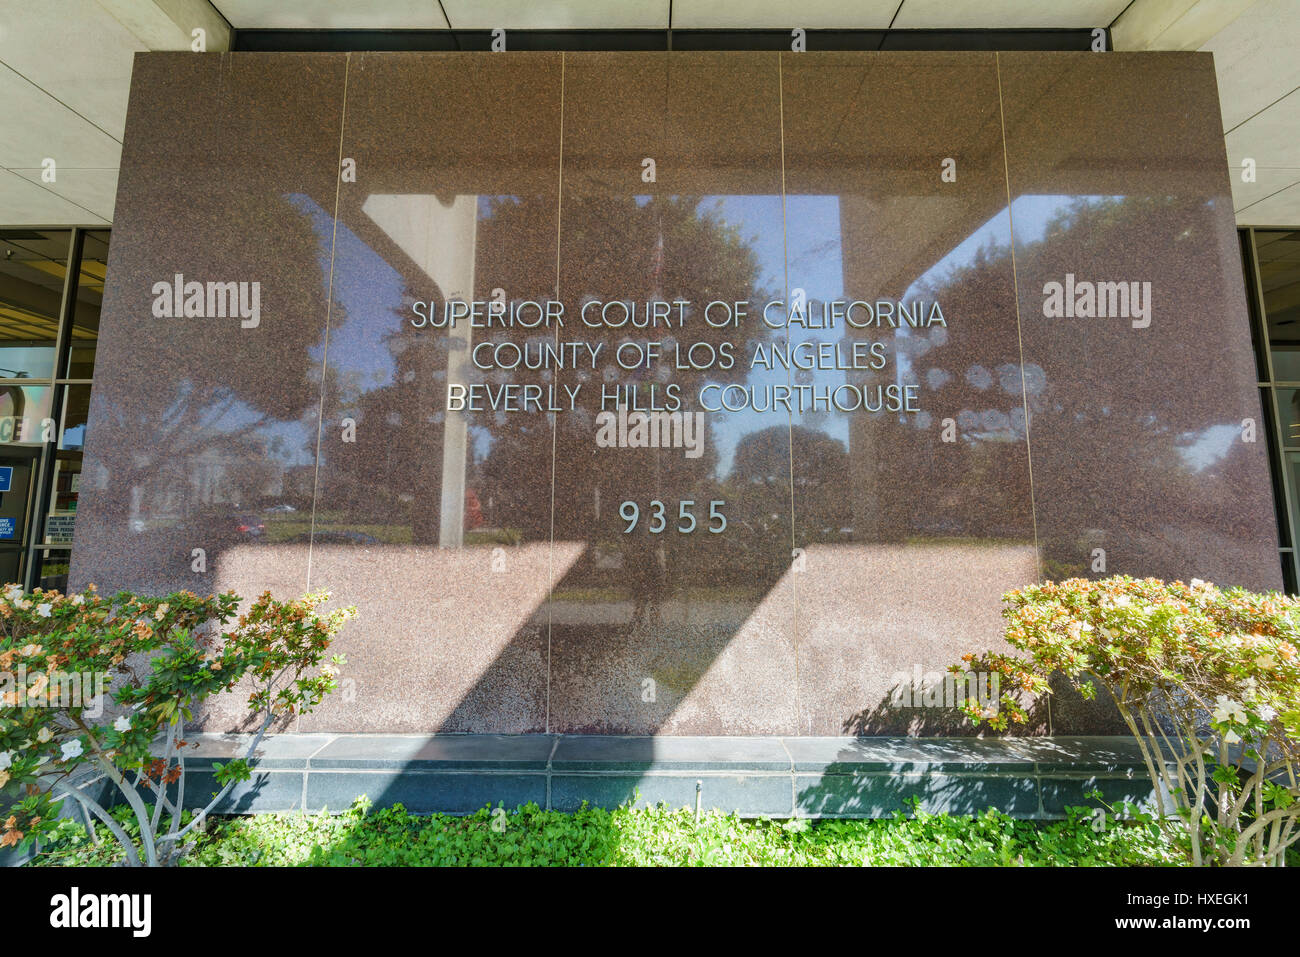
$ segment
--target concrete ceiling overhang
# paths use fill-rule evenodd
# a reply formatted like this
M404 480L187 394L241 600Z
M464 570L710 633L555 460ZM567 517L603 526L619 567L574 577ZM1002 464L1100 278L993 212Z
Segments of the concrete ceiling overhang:
M1243 225L1285 225L1300 222L1300 57L1300 0L845 0L728 0L450 0L276 0L0 0L0 225L100 225L111 223L133 58L138 51L191 49L195 29L202 29L207 52L228 50L233 29L412 29L431 30L532 29L770 29L800 26L809 29L1057 29L1108 26L1117 50L1204 50L1214 53L1237 222Z

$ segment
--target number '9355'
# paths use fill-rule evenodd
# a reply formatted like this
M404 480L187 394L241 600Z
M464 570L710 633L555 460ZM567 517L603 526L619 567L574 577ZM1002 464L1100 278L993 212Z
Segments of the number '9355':
M717 500L708 502L708 516L701 514L698 521L695 512L697 504L694 500L679 500L677 504L676 531L684 534L693 532L700 528L707 528L708 533L719 534L727 528L727 521L722 509L726 501ZM646 528L651 534L658 534L667 530L670 522L669 505L657 500L649 501ZM642 519L640 506L634 501L625 501L620 505L619 512L621 518L628 523L623 532L631 533ZM703 503L699 503L702 513Z

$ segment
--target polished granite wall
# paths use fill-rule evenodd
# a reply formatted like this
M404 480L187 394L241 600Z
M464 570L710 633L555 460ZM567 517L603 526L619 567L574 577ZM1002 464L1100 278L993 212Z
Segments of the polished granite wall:
M940 53L141 54L133 78L71 576L72 587L299 592L324 588L360 612L341 640L344 687L297 730L825 735L966 733L950 709L892 707L900 673L923 676L1000 640L999 594L1039 578L1125 573L1280 588L1265 445L1241 441L1242 420L1260 419L1212 62L1207 54ZM785 300L937 300L947 324L916 328L719 327L643 332L579 327L422 330L411 325L413 301L560 299L571 316L591 299ZM694 413L700 386L913 386L917 412L753 411L702 413L703 450L601 447L595 440L601 387L634 386L640 399L676 382ZM184 280L260 282L261 319L155 317L153 283ZM1150 319L1045 315L1045 286L1078 281L1150 283ZM575 407L560 412L447 412L447 382L580 389ZM473 345L536 347L549 341L603 344L598 360L558 370L476 370L467 362ZM609 357L624 340L705 343L743 358L731 369L620 368ZM750 368L743 356L758 346L853 349L855 342L887 357L881 370ZM1086 734L1120 729L1106 708L1065 699L1024 731ZM232 699L202 716L210 730L236 726L240 703ZM695 502L696 530L677 532L679 502ZM709 503L725 502L726 530L708 532ZM650 533L653 501L667 503L666 531ZM631 501L641 516L631 533L619 513Z

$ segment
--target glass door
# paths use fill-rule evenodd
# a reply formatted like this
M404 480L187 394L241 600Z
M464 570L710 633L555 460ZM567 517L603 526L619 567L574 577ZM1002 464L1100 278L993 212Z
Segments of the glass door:
M29 541L31 504L36 480L38 449L8 446L0 448L0 583L22 583L25 570L26 547Z

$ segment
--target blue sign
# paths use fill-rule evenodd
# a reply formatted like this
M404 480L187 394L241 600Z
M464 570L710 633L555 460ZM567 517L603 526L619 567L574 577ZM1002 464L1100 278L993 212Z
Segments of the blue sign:
M0 468L0 493L6 492L10 491L12 479L13 467L7 466Z
M14 539L16 531L15 519L11 517L0 517L0 539Z

